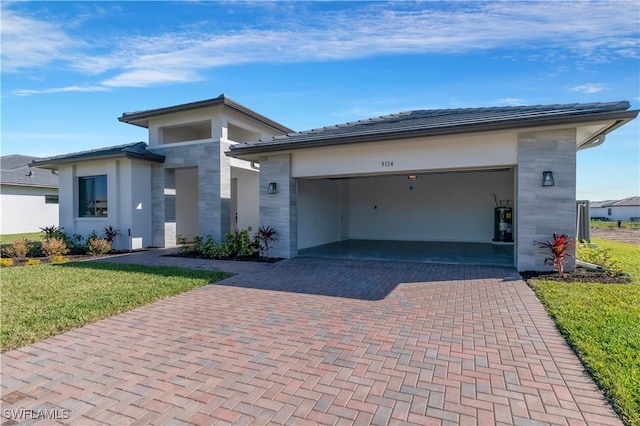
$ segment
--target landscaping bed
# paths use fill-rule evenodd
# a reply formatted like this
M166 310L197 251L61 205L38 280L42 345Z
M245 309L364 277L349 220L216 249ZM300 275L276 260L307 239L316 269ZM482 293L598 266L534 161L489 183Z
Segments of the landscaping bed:
M589 270L587 269L578 267L574 272L566 272L562 275L554 271L545 272L535 271L528 271L520 272L520 274L524 280L539 279L544 280L565 282L566 283L579 282L583 283L588 282L610 284L624 284L632 282L632 278L628 276L612 276L602 272Z

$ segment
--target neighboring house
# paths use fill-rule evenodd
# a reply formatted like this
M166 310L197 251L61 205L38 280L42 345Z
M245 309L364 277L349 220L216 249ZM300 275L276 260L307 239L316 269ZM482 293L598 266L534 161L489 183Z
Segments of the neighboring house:
M58 225L58 176L51 171L38 168L30 168L28 164L39 158L25 155L9 155L0 157L1 172L0 181L0 209L1 213L0 234L9 234L39 232L42 227Z
M590 215L592 219L597 219L617 221L632 221L630 220L640 221L640 196L635 196L619 200L594 201L590 203Z
M458 242L492 244L497 234L495 204L501 201L513 207L505 228L514 242L498 242L513 247L514 266L521 270L545 270L545 255L533 242L549 239L554 232L576 235L576 151L600 145L607 134L635 118L638 113L627 102L413 111L297 133L222 96L214 99L159 109L123 114L119 121L149 128L149 147L141 143L98 151L50 158L34 162L40 166L59 170L61 178L61 226L82 234L109 224L140 240L135 246L174 247L177 233L188 236L212 234L217 241L234 228L274 227L279 237L270 255L289 259L303 249L348 239ZM79 188L95 188L86 195ZM87 206L91 216L82 215ZM132 242L119 241L124 247Z

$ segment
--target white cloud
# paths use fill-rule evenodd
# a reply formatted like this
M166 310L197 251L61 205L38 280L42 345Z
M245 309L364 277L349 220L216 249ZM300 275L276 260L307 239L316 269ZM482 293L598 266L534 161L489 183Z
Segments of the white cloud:
M589 83L571 87L569 90L573 92L579 92L589 94L598 93L605 90L608 90L608 85L601 83Z
M496 101L497 104L501 104L511 106L515 106L527 104L526 103L523 99L519 98L503 98L505 99L500 99Z
M328 8L324 11L307 12L305 7L282 7L278 12L286 14L270 29L267 24L230 31L217 30L206 21L190 23L181 30L175 30L155 35L125 35L97 42L100 49L92 50L52 23L21 16L8 9L10 18L19 20L20 24L10 24L5 40L6 12L3 8L3 72L16 71L31 67L44 66L56 60L62 62L66 69L88 76L95 76L98 81L90 87L144 87L202 80L205 71L223 66L250 63L276 63L351 59L386 54L411 53L459 53L502 48L521 52L529 59L556 61L572 56L584 61L603 61L621 57L638 57L638 32L637 5L634 1L599 2L542 2L452 3L430 2L413 4L395 3L353 3L347 11ZM29 90L22 90L20 94L31 94ZM32 90L33 94L44 91Z
M64 61L67 54L75 49L82 47L83 43L74 39L67 34L56 24L19 15L7 7L3 7L0 34L2 41L1 57L2 65L2 72L18 72L27 69L44 66L58 60Z
M71 86L55 88L37 89L19 89L12 92L14 95L21 96L28 96L38 94L56 93L73 92L89 92L106 91L110 90L109 88L104 86L97 85L95 86Z

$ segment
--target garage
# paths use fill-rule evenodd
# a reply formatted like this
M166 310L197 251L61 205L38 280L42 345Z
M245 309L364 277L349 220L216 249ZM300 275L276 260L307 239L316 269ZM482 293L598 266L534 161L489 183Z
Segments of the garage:
M495 204L512 207L514 198L514 168L463 170L317 179L306 178L297 179L297 228L298 256L340 257L385 260L402 260L444 263L491 264L514 266L513 233L497 237L505 241L495 241Z
M279 240L271 252L280 257L327 256L432 262L509 265L521 270L550 270L544 259L549 256L534 243L551 239L554 233L576 236L576 152L603 144L606 135L635 117L638 111L628 111L629 102L604 103L428 110L417 110L279 136L263 141L249 142L232 146L227 155L260 164L260 224L277 230ZM566 268L573 268L570 257Z

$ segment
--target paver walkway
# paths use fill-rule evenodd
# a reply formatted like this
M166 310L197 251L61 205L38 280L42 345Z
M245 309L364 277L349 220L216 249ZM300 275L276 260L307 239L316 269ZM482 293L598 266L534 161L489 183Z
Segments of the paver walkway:
M452 425L621 424L558 332L535 296L512 268L300 258L271 265L168 258L146 253L119 258L122 262L177 263L199 267L235 268L237 275L221 282L140 308L2 355L2 424L16 424L15 417L39 413L57 415L61 423L80 424L327 424L387 424Z

